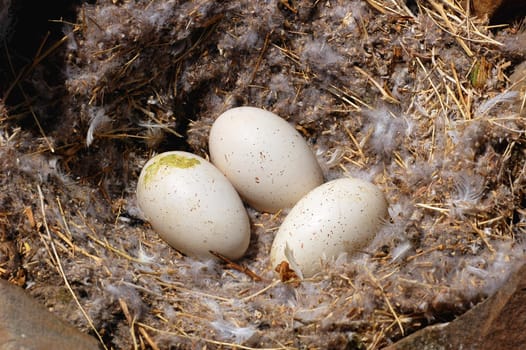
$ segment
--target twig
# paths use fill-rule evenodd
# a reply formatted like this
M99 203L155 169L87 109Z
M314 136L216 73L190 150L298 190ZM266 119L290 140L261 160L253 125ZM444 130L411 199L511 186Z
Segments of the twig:
M377 287L380 291L385 300L389 310L393 316L400 329L402 336L406 333L405 332L402 324L400 319L391 304L383 288L376 278L373 275L369 269L366 269L371 279L376 285Z
M267 50L270 38L270 36L272 33L272 31L269 31L266 35L264 43L259 55L256 61L249 83L249 85L253 83L254 80L262 60L264 55Z
M68 236L64 235L63 233L58 230L55 230L55 234L60 238L68 245L73 249L73 253L77 251L86 256L94 260L99 264L102 260L101 258L89 253L85 249L74 244L72 240L71 241L72 235L64 213L59 197L57 195L56 199L59 209L64 227Z
M449 213L450 210L447 208L442 208L437 206L433 204L420 203L416 203L415 206L418 207L431 210L437 211L443 213Z
M382 85L375 80L370 74L364 71L364 70L357 66L353 67L361 74L365 76L380 92L382 95L382 99L390 103L396 104L400 104L400 101L395 98L391 93L384 89Z
M14 80L8 88L5 93L3 99L7 99L14 87L18 85L23 78L32 70L46 58L55 50L59 47L65 42L66 42L70 35L71 35L79 29L74 29L72 32L66 35L56 42L42 54L40 54L42 50L44 44L47 39L49 34L43 39L43 41L39 47L34 59L29 65L22 68L16 76ZM14 73L13 67L11 64L10 56L6 46L6 55L8 59L11 69Z
M137 263L144 264L148 264L148 263L138 258L133 257L128 254L127 253L116 248L110 245L110 244L107 240L103 241L99 239L95 236L95 230L87 223L86 219L81 211L77 211L78 215L82 218L85 224L90 230L93 234L87 234L88 237L96 243L105 248L111 251L124 258Z
M459 96L459 98L464 108L462 110L466 111L463 114L467 120L471 119L471 113L469 101L469 94L467 102L464 97L463 90L463 88L460 82L453 62L450 62L450 67L454 77L457 89L457 92Z
M262 289L255 293L243 298L244 303L245 302L255 297L264 293L268 290L274 287L280 283L282 282L278 279L277 279Z
M349 93L336 86L332 84L330 84L328 88L326 90L330 93L337 97L354 108L354 110L359 111L363 110L362 109L362 108L352 101L353 100L362 105L372 110L372 106L369 105L363 101Z
M460 36L456 34L456 30L452 23L450 22L442 4L439 4L434 1L429 1L431 4L440 15L446 24L449 29L449 31L455 38L459 44L464 50L469 57L471 57L475 55Z
M139 326L138 329L141 335L148 344L153 350L160 350L160 349L157 345L151 338L144 328Z
M442 111L444 115L445 120L447 123L447 109L441 95L440 94L438 89L432 80L430 76L432 72L432 71L428 72L421 60L417 56L416 60L426 75L426 77L435 93L438 99L441 106ZM433 51L433 56L435 55Z
M239 271L246 274L247 275L255 281L262 281L262 278L247 267L236 263L219 253L211 250L209 250L210 253L226 263L226 267L229 268Z
M441 251L447 248L444 246L446 245L440 244L439 245L432 247L426 250L420 252L414 255L410 256L406 258L406 262L408 262L417 258L418 257L422 256L437 250Z
M487 239L485 234L483 230L479 229L476 224L472 222L471 225L473 229L479 236L482 240L489 250L490 252L495 253L496 253L495 249L492 246Z
M132 317L129 311L129 309L124 299L122 298L118 298L119 304L128 323L130 327L130 331L131 337L133 342L134 350L138 350L139 346L138 348L137 339L135 333L135 315Z

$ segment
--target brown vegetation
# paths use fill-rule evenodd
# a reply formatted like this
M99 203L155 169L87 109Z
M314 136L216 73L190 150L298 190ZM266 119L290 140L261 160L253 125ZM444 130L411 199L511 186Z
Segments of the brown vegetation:
M466 11L451 0L415 1L255 1L162 0L156 1L102 1L79 4L71 21L63 19L64 38L45 43L23 69L14 62L10 82L2 85L8 108L1 113L0 150L3 171L0 177L0 241L15 244L17 259L0 250L0 274L22 285L62 317L98 337L107 348L275 348L380 348L430 323L454 318L494 292L525 253L525 115L524 74L511 75L526 57L524 33L518 23L492 29L486 20L467 16ZM307 280L282 282L267 262L273 235L286 213L271 215L250 210L253 240L245 258L235 264L215 259L200 261L185 257L165 245L144 221L135 203L134 192L139 169L153 153L175 149L188 150L206 156L208 131L215 118L227 108L246 104L268 109L292 122L313 147L327 179L355 175L380 185L389 200L391 219L364 253L328 262L324 273Z

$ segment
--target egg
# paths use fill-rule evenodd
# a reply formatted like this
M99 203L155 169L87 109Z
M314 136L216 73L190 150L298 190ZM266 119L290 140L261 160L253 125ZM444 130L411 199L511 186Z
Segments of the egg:
M352 254L363 248L373 239L381 226L383 219L387 217L387 202L382 192L376 185L360 179L352 178L340 178L326 183L312 190L295 205L284 220L277 233L271 248L270 259L272 268L276 267L284 261L300 276L309 277L321 271L321 262L326 259L336 258L342 253L346 252Z
M209 250L217 252L231 259L237 259L243 256L248 247L250 239L250 226L246 209L234 188L221 172L205 159L189 152L173 151L160 154L149 160L142 169L137 186L137 197L138 205L157 233L170 245L185 254L198 257L211 257Z
M211 160L226 176L249 205L260 211L273 213L285 208L290 208L308 192L323 182L323 175L320 167L309 146L296 129L286 121L275 114L258 108L250 107L238 107L229 110L220 115L212 126L209 137L209 148Z

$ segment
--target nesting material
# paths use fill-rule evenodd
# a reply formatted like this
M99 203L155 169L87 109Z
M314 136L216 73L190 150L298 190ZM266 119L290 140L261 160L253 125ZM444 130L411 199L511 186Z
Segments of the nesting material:
M511 266L525 258L525 137L524 90L515 88L508 78L526 54L519 25L491 30L483 20L466 16L465 10L452 0L416 1L411 7L404 1L226 1L140 0L136 1L99 1L79 6L76 23L64 23L67 45L56 48L69 60L61 63L68 88L54 113L60 116L38 126L32 121L46 117L44 105L18 106L32 116L22 129L12 118L1 117L0 148L3 170L0 181L2 239L16 248L19 257L0 267L2 276L19 282L57 314L101 339L107 348L226 348L241 345L247 348L381 348L426 325L453 319L497 290L511 270ZM270 247L286 213L267 214L248 208L253 236L244 258L237 261L189 258L166 245L144 220L136 206L135 190L140 170L152 154L172 150L189 150L206 158L210 128L217 117L230 108L244 105L256 106L279 115L293 124L315 153L326 180L349 175L375 183L386 196L390 218L370 244L354 257L342 255L323 265L321 274L300 281L284 269L280 277L269 263ZM35 70L32 81L46 87ZM49 65L54 60L41 60L38 67Z

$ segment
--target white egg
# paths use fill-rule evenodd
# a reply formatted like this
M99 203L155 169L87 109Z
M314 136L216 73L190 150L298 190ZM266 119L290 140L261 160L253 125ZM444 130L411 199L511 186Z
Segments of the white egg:
M248 204L258 210L266 212L276 212L281 209L292 207L298 200L311 190L323 182L323 175L320 167L311 149L299 133L287 121L272 113L255 107L239 107L228 110L218 117L211 129L209 137L209 146L211 161L224 173Z
M310 277L321 270L321 260L335 258L345 252L351 254L363 248L375 236L387 214L387 202L381 190L373 184L360 179L350 178L343 178L328 182L312 190L296 204L285 219L276 235L272 246L270 260L273 269L283 261L288 262L290 267L300 275Z
M240 258L245 252L250 242L250 226L247 213L241 200L234 188L221 172L205 159L191 153L176 151L160 154L149 160L142 170L138 181L137 192L138 204L156 232L170 245L185 254L200 257L210 257L209 250L217 252L231 259Z

